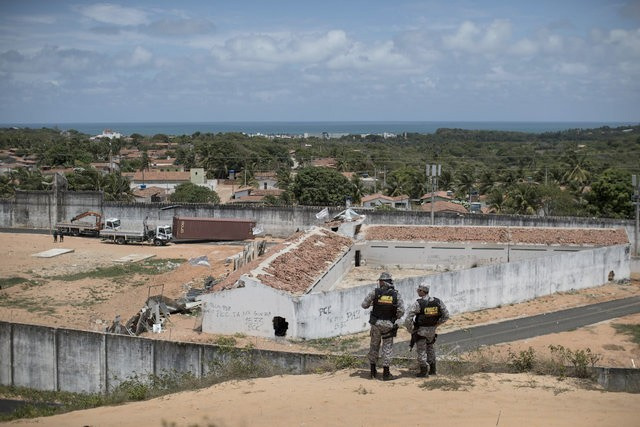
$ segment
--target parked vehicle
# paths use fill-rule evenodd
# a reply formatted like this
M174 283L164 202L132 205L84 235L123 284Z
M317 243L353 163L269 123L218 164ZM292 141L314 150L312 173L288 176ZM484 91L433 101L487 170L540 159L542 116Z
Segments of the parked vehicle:
M173 216L173 225L174 241L178 242L197 241L239 241L253 238L256 225L256 220L233 218L210 218L188 217L181 217Z
M56 223L55 228L59 235L81 236L90 236L97 237L102 229L114 229L119 227L119 220L116 219L117 224L113 223L114 218L108 220L103 223L101 214L93 211L85 211L71 218L69 222L60 222ZM79 221L79 220L89 216L95 217L95 222Z
M100 236L102 240L118 244L139 243L151 243L157 246L164 246L172 240L172 233L171 226L167 225L156 226L155 229L149 229L145 227L140 230L121 230L119 227L119 220L114 218L113 220L118 222L118 229L104 229L100 231Z

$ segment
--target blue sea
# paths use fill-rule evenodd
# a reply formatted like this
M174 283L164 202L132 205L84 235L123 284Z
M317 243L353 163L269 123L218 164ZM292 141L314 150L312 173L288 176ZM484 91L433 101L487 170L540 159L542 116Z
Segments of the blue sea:
M446 121L313 121L286 122L160 122L64 123L12 123L0 124L0 127L57 128L61 130L74 130L91 135L97 135L108 129L126 136L135 133L147 136L158 134L175 135L191 135L196 132L211 133L239 132L248 134L308 136L320 136L324 134L334 137L350 134L389 134L415 133L430 134L441 128L454 128L470 130L490 130L528 132L537 133L558 131L570 129L588 129L606 126L615 127L639 124L632 122L520 122L512 121L498 122Z

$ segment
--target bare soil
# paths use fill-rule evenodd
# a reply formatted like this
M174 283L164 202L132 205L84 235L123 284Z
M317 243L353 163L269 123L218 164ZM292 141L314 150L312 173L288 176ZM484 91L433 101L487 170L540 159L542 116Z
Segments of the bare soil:
M277 377L224 383L205 389L171 395L149 401L76 412L53 417L17 421L8 424L50 426L83 425L100 426L181 425L254 426L291 425L424 425L425 401L431 409L428 421L450 426L485 425L573 426L577 420L588 426L636 426L640 395L586 390L574 381L521 374L477 374L461 380L444 376L419 381L393 367L392 372L403 376L392 382L368 381L366 371L346 370L331 374ZM190 287L202 287L207 276L223 277L232 271L230 257L242 251L242 245L205 244L185 244L160 247L141 245L115 245L88 238L66 238L63 243L56 243L47 235L0 233L0 246L4 248L0 263L0 278L20 277L30 281L0 289L0 320L101 331L119 315L125 320L137 313L144 305L148 297L161 291L166 297L181 298ZM549 352L549 345L560 345L573 350L589 348L602 357L597 365L613 367L635 367L640 359L640 346L614 328L615 324L640 324L640 313L575 330L492 347L486 350L505 359L509 351L517 352L532 348L540 355ZM519 304L457 315L441 328L441 332L487 323L640 294L640 280L625 284L610 284L586 290L556 294ZM131 254L152 255L158 259L192 259L206 255L211 267L182 262L176 269L157 275L107 279L62 280L59 275L93 270L100 266L113 266L115 260ZM145 334L151 338L196 342L215 342L218 336L199 333L197 316L173 315L167 329L158 334ZM324 351L332 349L313 347L304 342L235 336L239 345L251 344L259 348L288 351ZM74 251L52 258L38 258L31 255L54 248L68 248ZM368 333L356 334L356 346L367 347ZM409 339L405 331L400 331L398 339Z
M161 294L172 299L182 299L190 288L202 288L207 277L223 278L231 273L233 264L229 259L243 250L243 244L228 245L216 243L176 244L160 247L149 245L116 245L91 238L67 237L63 243L55 243L48 235L0 233L0 244L4 249L4 256L0 258L0 278L21 277L30 281L0 290L0 320L24 323L98 331L104 331L119 314L123 323L143 309L149 296ZM574 331L544 336L518 342L495 346L495 352L521 351L531 347L542 353L548 353L549 344L562 345L568 348L587 347L602 356L600 366L619 367L632 367L640 362L640 346L631 342L628 335L617 333L612 325L624 323L640 324L640 314L604 322ZM456 315L439 330L445 332L470 326L537 314L640 294L640 281L634 280L627 284L610 284L590 289L554 294L519 304ZM151 255L154 259L183 260L175 269L158 275L136 275L120 278L65 280L59 276L116 265L116 260L132 254ZM216 342L218 336L199 332L199 317L191 315L173 314L162 333L143 333L149 338L208 343ZM239 345L250 344L258 348L277 350L314 352L331 350L331 346L319 348L303 341L236 336ZM73 249L73 251L53 258L39 258L32 255L51 249ZM369 333L356 334L355 347L366 348ZM211 266L193 265L188 261L205 255ZM361 278L369 283L377 278L378 271L370 271L374 277ZM409 339L409 335L401 329L398 340Z

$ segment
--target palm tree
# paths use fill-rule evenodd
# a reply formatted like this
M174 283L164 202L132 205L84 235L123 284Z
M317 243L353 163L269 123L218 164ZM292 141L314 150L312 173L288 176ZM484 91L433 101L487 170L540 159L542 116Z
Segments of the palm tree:
M121 175L120 173L116 172L117 173L112 173L106 176L107 180L105 187L103 189L105 199L111 201L133 201L134 197L131 189L129 180Z
M471 202L471 194L476 182L475 171L472 167L467 166L457 172L456 176L457 190L463 194L466 194L468 197L468 201Z
M511 188L508 194L508 205L512 213L526 215L536 215L542 206L542 199L539 193L537 185L523 183L519 183Z
M494 173L488 169L483 169L480 174L478 181L478 185L480 194L489 194L494 188L496 184Z
M495 210L496 213L502 213L505 207L506 200L505 197L504 192L498 189L493 189L489 195L488 200L488 204L491 209Z

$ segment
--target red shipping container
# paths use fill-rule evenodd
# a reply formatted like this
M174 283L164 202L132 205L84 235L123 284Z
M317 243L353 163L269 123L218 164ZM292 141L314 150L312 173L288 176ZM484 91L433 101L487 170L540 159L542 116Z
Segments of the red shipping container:
M238 241L250 239L254 238L253 231L256 224L255 220L232 218L210 218L188 217L173 217L173 237L175 241Z

